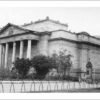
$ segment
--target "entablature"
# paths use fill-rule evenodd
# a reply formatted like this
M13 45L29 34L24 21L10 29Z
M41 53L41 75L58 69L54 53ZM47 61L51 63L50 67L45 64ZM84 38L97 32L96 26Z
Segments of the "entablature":
M30 40L28 39L33 40L37 40L38 41L39 40L39 36L37 35L35 35L31 33L25 34L26 33L22 34L18 35L20 34L18 34L10 36L8 36L0 38L0 43L4 43L17 41L26 40Z

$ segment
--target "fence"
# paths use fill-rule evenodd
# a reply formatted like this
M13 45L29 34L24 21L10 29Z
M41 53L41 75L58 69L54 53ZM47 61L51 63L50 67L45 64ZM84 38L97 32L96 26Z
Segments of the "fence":
M30 92L28 93L41 92L68 92L69 90L80 89L99 88L100 86L99 82L98 84L94 83L95 84L91 84L84 82L79 82L63 81L1 81L0 84L0 92L3 93L26 93Z
M92 72L92 76L94 77L93 80L93 82L90 82L86 81L86 73L84 72L80 72L82 73L74 73L72 74L71 72L72 78L74 75L74 80L76 75L77 79L78 77L83 75L83 77L80 77L84 79L80 81L77 80L76 82L76 80L72 81L68 79L69 80L64 79L66 80L61 80L60 76L59 79L55 80L40 80L42 81L38 80L26 80L28 81L23 80L19 81L21 80L16 81L18 80L15 81L10 79L10 81L8 78L8 81L2 80L0 82L0 92L3 93L28 93L43 92L69 92L70 90L81 89L99 88L100 88L100 73ZM98 80L98 82L95 81Z

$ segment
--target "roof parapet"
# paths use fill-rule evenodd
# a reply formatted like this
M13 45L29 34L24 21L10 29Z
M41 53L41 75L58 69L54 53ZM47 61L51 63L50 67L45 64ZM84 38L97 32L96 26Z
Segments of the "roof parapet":
M84 31L77 33L77 35L85 35L90 36L90 34Z
M26 26L33 24L41 23L42 22L46 21L50 21L54 23L63 25L67 27L68 27L68 24L61 23L61 22L57 20L58 21L50 19L48 15L46 18L42 20L40 19L34 22L31 21L30 23L24 23L26 24L22 25L23 27Z

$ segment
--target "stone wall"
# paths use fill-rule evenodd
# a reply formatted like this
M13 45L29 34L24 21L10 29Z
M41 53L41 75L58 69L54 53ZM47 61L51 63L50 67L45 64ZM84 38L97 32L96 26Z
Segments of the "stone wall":
M72 60L74 69L75 68L80 68L84 71L86 71L86 65L90 57L90 61L91 61L93 65L93 69L100 69L100 60L99 62L100 58L100 47L90 45L82 44L81 43L81 48L78 47L79 43L78 45L77 43L63 40L52 40L54 41L50 41L49 44L49 55L51 55L56 52L57 53L62 50L65 49L68 51L66 52L73 55Z
M66 31L62 30L59 30L52 32L50 39L61 38L68 39L73 41L77 41L77 35L74 33L73 33Z
M32 43L32 47L31 54L31 58L32 58L37 55L39 54L38 51L38 46L37 48L38 41L34 41L33 39Z
M93 69L98 69L99 68L100 70L100 60L99 62L100 56L100 47L98 46L86 44L81 44L82 48L79 50L81 50L80 55L80 65L83 71L84 70L85 72L86 68L86 65L90 57L90 60L93 65Z
M99 69L98 68L100 69L100 47L91 46L89 51L89 55L92 63L93 64L93 68Z
M49 55L52 55L54 53L59 53L59 51L66 50L68 51L65 53L70 54L72 55L71 61L72 59L73 66L74 68L78 68L79 67L78 64L78 51L77 44L75 43L63 40L53 40L55 41L50 41L49 44Z

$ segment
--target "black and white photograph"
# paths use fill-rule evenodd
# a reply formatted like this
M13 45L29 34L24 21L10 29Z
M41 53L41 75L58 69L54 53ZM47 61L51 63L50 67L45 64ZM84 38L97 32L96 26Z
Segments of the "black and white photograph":
M100 7L64 7L35 7L9 7L0 7L0 93L41 93L96 93L100 93Z

